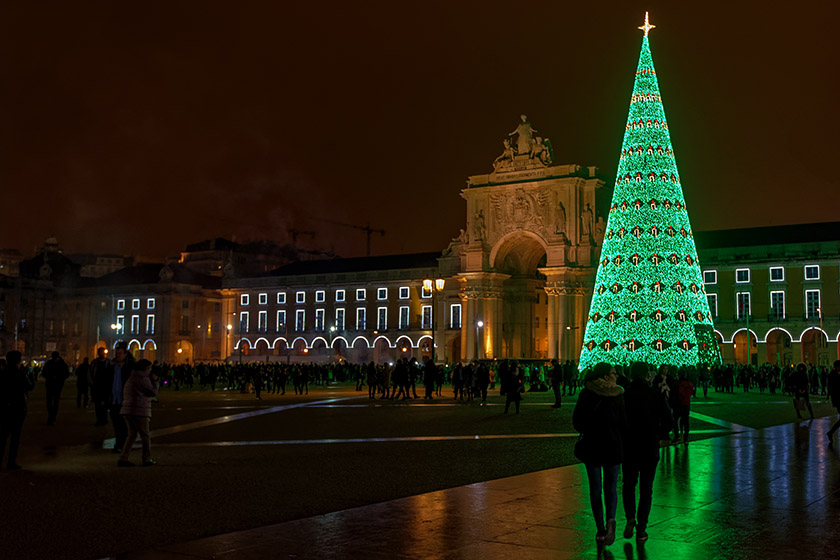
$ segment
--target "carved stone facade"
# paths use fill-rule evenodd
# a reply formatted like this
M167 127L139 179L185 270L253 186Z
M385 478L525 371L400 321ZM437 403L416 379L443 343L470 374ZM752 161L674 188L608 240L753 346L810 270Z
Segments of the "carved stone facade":
M441 271L457 272L464 309L460 342L460 358L544 358L577 359L583 334L577 326L583 324L591 294L605 221L596 215L596 192L604 186L594 168L575 165L552 165L551 143L541 138L523 115L521 124L510 136L526 134L527 138L505 139L505 152L495 160L493 173L471 176L461 194L467 204L467 225L459 237L453 240L441 259Z

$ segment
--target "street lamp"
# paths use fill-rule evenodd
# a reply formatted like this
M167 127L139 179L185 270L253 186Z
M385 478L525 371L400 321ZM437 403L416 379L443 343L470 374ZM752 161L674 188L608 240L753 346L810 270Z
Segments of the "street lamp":
M443 291L445 287L445 278L437 278L433 280L427 277L423 281L423 286L424 292L430 292L432 295L432 335L432 344L431 355L432 363L436 363L436 340L437 306L436 302L438 293Z
M483 327L485 323L481 320L476 321L476 360L480 359L480 334L479 329Z

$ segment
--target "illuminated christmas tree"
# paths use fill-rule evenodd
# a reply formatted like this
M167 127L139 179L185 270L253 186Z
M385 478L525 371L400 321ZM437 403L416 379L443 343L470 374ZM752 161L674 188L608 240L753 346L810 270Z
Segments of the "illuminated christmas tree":
M720 363L720 357L689 219L649 45L648 32L653 28L646 13L643 38L610 211L580 358L581 371L602 361L614 364L629 364L638 360L654 364L690 365Z

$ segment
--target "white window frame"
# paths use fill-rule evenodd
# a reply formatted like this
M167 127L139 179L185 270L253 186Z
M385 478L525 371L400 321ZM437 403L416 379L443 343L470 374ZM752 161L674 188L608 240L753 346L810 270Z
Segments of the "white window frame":
M345 323L346 315L345 308L336 308L335 313L335 326L338 331L342 331L346 329Z
M325 291L323 290L317 290L315 293L315 302L318 303L324 303L325 301Z
M770 293L770 305L771 311L775 311L774 300L774 294L781 294L781 316L776 318L776 313L772 313L774 319L782 319L786 318L786 296L784 290L771 290Z
M140 316L138 315L132 315L131 318L131 334L139 334L140 332L139 326Z
M377 307L377 331L386 331L388 328L388 307Z
M819 318L821 312L821 289L806 289L805 292L805 302L806 318ZM817 293L817 304L814 309L814 313L812 315L809 308L808 297L809 293ZM820 311L816 311L819 309Z
M306 292L304 291L297 291L295 296L295 300L297 304L301 304L305 303L306 299Z
M433 320L432 309L432 305L422 305L421 308L421 330L427 330L432 329ZM428 316L428 323L427 320L427 314Z
M735 270L735 282L738 284L746 284L750 283L751 273L749 268L739 268ZM747 272L746 273L746 280L738 280L738 273L743 271Z
M736 300L735 304L736 310L736 315L737 319L742 319L746 317L742 313L741 307L738 301L740 295L746 295L745 302L746 316L751 316L751 292L736 292Z
M116 317L117 333L122 335L125 334L125 316L121 315L120 315Z
M770 267L769 270L770 282L781 282L785 281L785 267ZM773 278L773 271L781 271L781 278L777 279Z
M325 309L321 308L315 309L315 330L319 332L325 331Z
M306 327L306 321L305 317L306 313L304 309L297 309L295 313L295 332L304 332Z
M820 266L817 264L810 264L803 267L803 274L804 280L809 281L820 280ZM808 269L816 269L816 277L808 277Z
M388 289L386 288L377 288L377 300L381 301L389 299L388 298Z
M421 285L421 297L425 299L431 298L432 296L432 288L428 289L427 291L425 286Z
M410 306L400 306L399 309L399 323L398 328L401 330L405 330L409 329L410 321Z
M258 299L259 305L267 305L267 293L261 293L258 295Z
M146 335L155 335L155 314L149 314L146 318Z
M364 288L357 288L355 292L356 296L356 301L365 301L366 299L366 289Z
M286 304L286 293L284 292L278 292L277 295L277 304Z
M267 332L267 311L258 311L258 332L262 333Z
M356 309L356 330L361 331L366 330L366 308L361 307Z
M462 325L462 306L460 303L450 304L450 329L460 329Z
M240 304L241 306L245 306L249 305L249 295L247 294L241 294L240 300Z
M407 286L403 286L399 288L399 299L403 300L411 298L410 297L410 288Z
M249 312L245 311L239 313L239 334L247 334L249 331Z
M285 332L286 328L286 310L278 310L276 316L276 332Z
M717 270L713 269L708 270L703 270L703 281L704 285L713 285L717 284ZM712 280L708 280L707 275L711 275Z
M707 302L709 306L710 311L714 320L718 317L718 293L707 293ZM711 303L714 302L714 304Z
M155 309L155 305L156 303L155 298L148 298L147 301L147 309L151 310L154 309Z
M123 299L119 299L118 301L117 299L117 304L116 308L119 312L120 311L125 309L125 300Z
M132 310L139 310L140 308L140 300L139 298L135 298L133 299L132 300Z
M344 302L345 300L345 296L346 294L344 289L340 289L335 291L335 301L338 302Z

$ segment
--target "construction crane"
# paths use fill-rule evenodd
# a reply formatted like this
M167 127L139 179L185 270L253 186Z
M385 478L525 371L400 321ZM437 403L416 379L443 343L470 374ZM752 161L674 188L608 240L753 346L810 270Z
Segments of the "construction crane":
M293 246L297 246L297 238L302 235L307 236L314 239L315 235L315 231L307 231L299 230L294 228L290 228L287 230L291 237Z
M359 230L363 231L366 235L366 256L371 256L371 237L374 233L384 237L386 232L384 230L371 228L370 223L363 226L357 225L321 218L313 217L312 219L323 222Z

